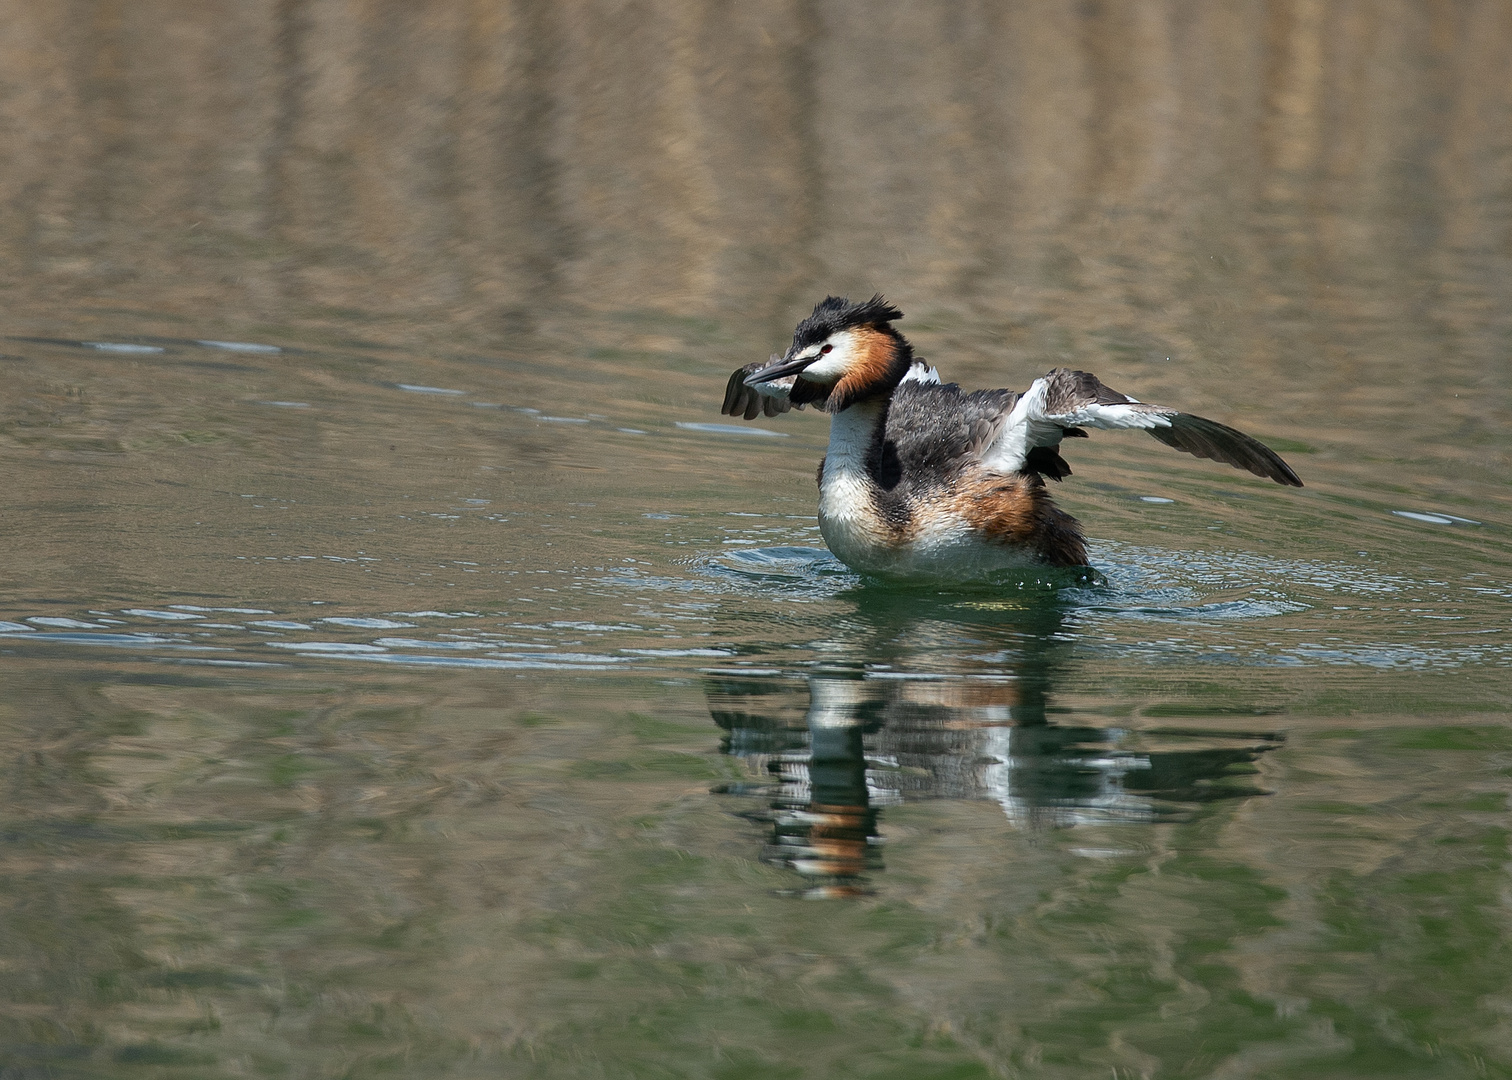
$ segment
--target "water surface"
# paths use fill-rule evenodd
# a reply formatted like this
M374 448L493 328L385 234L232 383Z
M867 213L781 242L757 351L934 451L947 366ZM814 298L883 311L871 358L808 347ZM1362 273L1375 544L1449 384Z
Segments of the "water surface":
M6 776L0 844L0 1069L17 1076L1009 1077L1511 1076L1512 583L1508 365L1507 12L1495 3L1372 12L1301 4L1053 6L1040 14L761 4L630 13L603 4L333 12L300 2L158 17L110 5L74 22L18 6L7 55L50 93L5 98L12 131L33 150L0 168L11 196L0 365L0 665ZM1077 442L1057 497L1088 529L1095 577L1031 573L988 589L905 588L862 580L824 551L814 512L825 419L808 413L734 425L716 411L729 370L772 353L824 292L876 288L905 308L903 329L949 380L1020 387L1051 365L1086 367L1120 390L1238 425L1280 450L1308 485L1289 490L1122 432Z

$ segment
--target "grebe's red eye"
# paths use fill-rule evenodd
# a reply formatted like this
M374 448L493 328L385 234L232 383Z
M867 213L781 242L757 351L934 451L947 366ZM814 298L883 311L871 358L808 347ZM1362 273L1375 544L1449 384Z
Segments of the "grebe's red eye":
M820 350L821 354L827 354L831 352L833 348L833 346L829 344L825 344Z

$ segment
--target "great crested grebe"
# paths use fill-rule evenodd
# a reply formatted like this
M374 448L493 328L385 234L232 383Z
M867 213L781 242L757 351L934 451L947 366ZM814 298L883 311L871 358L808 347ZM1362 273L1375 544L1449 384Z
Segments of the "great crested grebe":
M891 324L903 314L879 295L860 303L828 296L798 325L788 352L732 373L721 412L750 419L812 404L832 415L830 441L818 473L820 530L831 552L855 570L873 574L967 576L1027 565L1086 566L1085 540L1076 519L1055 506L1043 482L1072 473L1058 451L1064 437L1086 437L1085 428L1139 428L1178 450L1233 465L1281 484L1302 487L1302 481L1278 455L1253 438L1223 424L1161 406L1143 403L1110 389L1089 373L1058 368L1035 380L1024 393L1000 389L964 392L956 384L944 384Z

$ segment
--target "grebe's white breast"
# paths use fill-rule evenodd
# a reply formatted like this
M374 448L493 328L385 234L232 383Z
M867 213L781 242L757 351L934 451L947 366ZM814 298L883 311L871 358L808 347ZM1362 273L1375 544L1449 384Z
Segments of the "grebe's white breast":
M1005 503L1018 508L1025 532L1031 514L1044 511L1038 482L1027 477L983 473L975 461L940 454L919 456L913 443L931 437L929 430L901 430L887 419L888 401L860 402L832 418L830 443L820 476L819 525L830 552L859 572L887 576L934 577L949 579L977 578L996 571L1044 564L1038 551L1013 543L993 521L1002 517ZM939 407L955 403L948 391L919 392L920 406ZM893 456L894 465L878 465L884 448ZM884 489L878 478L891 468L896 474L881 478L893 485ZM943 415L947 424L960 418Z

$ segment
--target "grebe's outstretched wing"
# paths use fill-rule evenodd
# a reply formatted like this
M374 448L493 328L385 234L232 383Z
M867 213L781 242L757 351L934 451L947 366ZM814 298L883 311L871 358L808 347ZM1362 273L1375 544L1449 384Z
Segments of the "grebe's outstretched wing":
M746 384L745 379L754 372L778 360L780 356L775 355L767 362L757 362L738 369L729 377L721 410L722 415L741 417L750 421L760 415L772 417L796 408L800 410L805 406L792 404L789 395L797 376L791 376L751 386ZM938 385L940 379L935 369L922 360L916 359L902 381Z
M1223 424L1166 407L1143 403L1109 388L1089 373L1057 368L1038 379L1013 404L996 439L982 453L983 466L1008 473L1024 469L1037 448L1055 448L1067 435L1082 435L1085 428L1113 429L1140 428L1168 445L1195 456L1219 461L1286 485L1303 487L1297 475L1278 455L1256 439Z
M791 376L751 386L746 384L745 379L759 369L779 359L780 355L773 355L769 361L752 363L733 372L727 383L721 414L752 419L760 415L771 417L784 413L795 407L788 397L797 376Z

